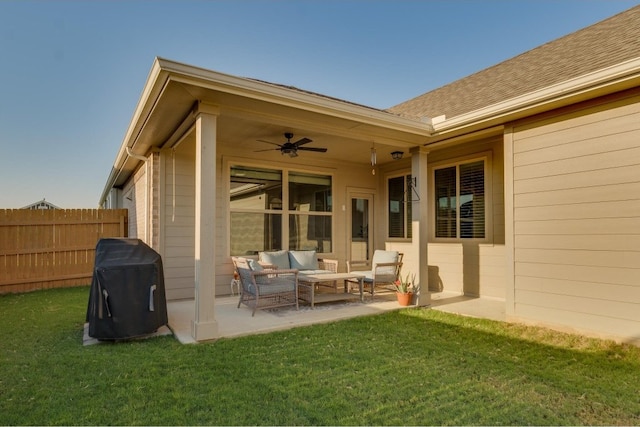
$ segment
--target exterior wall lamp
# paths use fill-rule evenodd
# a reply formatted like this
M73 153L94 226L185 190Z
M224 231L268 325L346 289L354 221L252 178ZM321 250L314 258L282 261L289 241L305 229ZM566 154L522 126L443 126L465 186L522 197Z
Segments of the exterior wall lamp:
M391 152L392 159L397 160L398 160L402 159L404 152L402 151L395 151Z

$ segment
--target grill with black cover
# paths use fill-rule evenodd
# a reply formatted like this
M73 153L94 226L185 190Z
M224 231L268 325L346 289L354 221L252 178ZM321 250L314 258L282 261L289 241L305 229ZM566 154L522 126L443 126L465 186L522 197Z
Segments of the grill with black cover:
M159 254L139 239L123 238L106 238L100 240L96 247L95 262L86 319L89 324L88 335L99 340L115 340L139 337L153 333L168 322L162 261Z

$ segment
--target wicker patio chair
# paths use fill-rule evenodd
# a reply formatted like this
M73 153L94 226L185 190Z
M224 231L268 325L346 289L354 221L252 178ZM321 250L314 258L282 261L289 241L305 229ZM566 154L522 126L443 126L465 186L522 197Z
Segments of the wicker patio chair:
M258 263L246 258L238 257L233 257L232 260L240 278L240 296L238 304L238 309L242 303L253 309L252 316L254 316L257 309L272 308L277 307L294 305L298 310L298 270L290 269L263 269Z
M348 273L355 272L363 273L365 276L363 280L364 286L369 285L372 298L373 298L375 287L381 285L390 285L400 278L400 274L402 266L403 254L396 251L376 250L370 263L367 261L347 261L347 269Z

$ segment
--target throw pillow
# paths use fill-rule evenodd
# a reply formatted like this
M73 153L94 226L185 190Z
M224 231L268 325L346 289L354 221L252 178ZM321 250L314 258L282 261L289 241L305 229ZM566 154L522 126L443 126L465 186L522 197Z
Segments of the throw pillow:
M249 268L253 271L262 271L263 269L262 265L261 265L256 261L258 260L250 259L248 260Z
M289 251L289 259L290 265L292 269L305 270L318 270L319 268L317 256L316 251L311 250L303 251L295 251L291 250L293 251Z
M290 266L288 254L286 250L280 250L282 251L259 252L259 257L260 261L266 264L275 265L279 269L290 269Z

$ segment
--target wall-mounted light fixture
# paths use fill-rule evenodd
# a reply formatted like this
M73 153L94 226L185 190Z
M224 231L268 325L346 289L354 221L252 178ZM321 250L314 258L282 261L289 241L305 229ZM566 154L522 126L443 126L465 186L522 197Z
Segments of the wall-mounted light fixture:
M404 153L402 152L404 151L394 151L390 153L392 154L391 155L394 160L398 160L402 159Z

